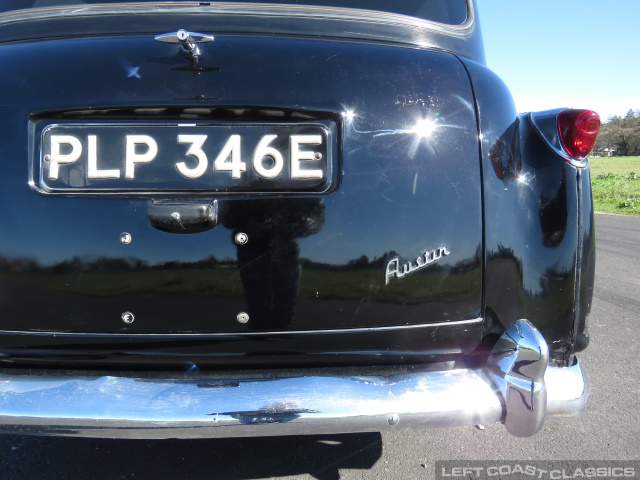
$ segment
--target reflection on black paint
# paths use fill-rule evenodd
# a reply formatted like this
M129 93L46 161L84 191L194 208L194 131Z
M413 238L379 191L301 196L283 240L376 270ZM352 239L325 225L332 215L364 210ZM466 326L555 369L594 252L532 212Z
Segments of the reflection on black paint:
M261 200L248 200L221 202L219 212L220 222L232 231L232 237L241 232L248 236L248 242L237 247L238 266L245 293L250 320L248 324L252 330L281 329L288 327L293 318L300 285L301 268L297 238L305 237L317 233L323 227L325 216L325 209L321 199L313 198L301 198L294 201L281 199Z
M552 198L548 199L541 195L539 214L543 240L543 244L548 247L553 247L559 245L564 237L567 228L568 220L567 193L567 188L564 171L560 187L556 193Z
M495 174L498 179L502 180L506 183L510 183L518 178L522 170L522 160L519 153L518 139L519 137L519 121L516 121L503 132L490 149L488 156Z

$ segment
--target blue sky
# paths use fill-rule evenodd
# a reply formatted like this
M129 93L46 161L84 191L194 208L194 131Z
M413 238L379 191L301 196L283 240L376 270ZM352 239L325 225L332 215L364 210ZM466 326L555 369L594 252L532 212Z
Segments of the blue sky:
M640 0L537 0L533 1L513 0L476 0L483 32L488 66L502 77L510 88L519 111L529 111L562 107L589 108L598 112L605 122L611 114L625 115L629 108L640 109Z

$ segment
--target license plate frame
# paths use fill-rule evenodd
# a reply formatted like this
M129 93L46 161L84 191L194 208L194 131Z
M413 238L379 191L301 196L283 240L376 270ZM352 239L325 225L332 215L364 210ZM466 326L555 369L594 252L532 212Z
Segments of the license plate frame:
M317 120L297 122L231 121L80 121L38 120L35 125L30 184L39 192L49 194L80 195L192 195L266 193L297 195L327 193L336 186L337 158L337 124L331 120Z

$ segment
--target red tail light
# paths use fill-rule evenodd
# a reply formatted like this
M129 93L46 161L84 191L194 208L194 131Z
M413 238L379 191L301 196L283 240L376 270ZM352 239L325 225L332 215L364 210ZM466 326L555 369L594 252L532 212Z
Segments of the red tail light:
M583 159L590 153L593 148L597 134L601 124L599 115L595 112L590 110L579 110L570 109L561 111L558 117L558 127L561 141L567 153L572 157L576 159Z

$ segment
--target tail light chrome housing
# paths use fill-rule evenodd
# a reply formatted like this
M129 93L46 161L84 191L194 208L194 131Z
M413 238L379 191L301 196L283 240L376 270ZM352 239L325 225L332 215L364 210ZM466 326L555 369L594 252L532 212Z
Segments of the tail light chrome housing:
M592 150L601 124L599 115L595 111L575 109L557 109L546 111L530 113L530 118L533 125L544 141L559 155L568 162L578 166L586 166L586 157Z

